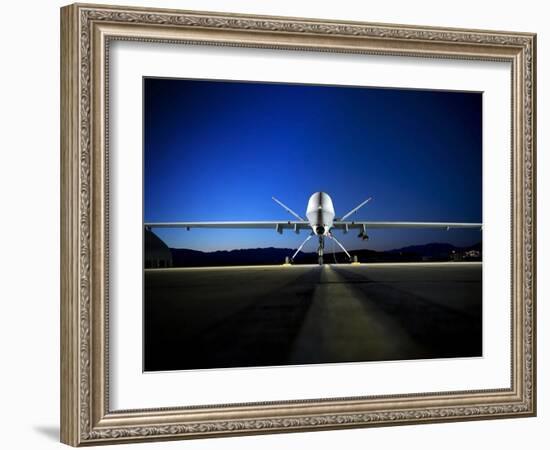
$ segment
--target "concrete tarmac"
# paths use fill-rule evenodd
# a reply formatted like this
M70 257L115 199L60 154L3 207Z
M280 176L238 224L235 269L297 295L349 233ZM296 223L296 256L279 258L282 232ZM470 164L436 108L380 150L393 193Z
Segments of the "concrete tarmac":
M482 356L482 276L481 263L396 263L392 264L280 266L157 269L145 270L144 320L144 354L146 371L350 362Z

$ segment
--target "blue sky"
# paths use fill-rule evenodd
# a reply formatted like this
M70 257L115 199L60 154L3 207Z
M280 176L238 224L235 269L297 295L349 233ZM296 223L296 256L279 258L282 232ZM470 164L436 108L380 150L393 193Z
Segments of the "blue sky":
M342 215L371 195L374 199L356 214L356 220L434 221L482 222L482 93L477 93L245 82L144 78L144 221L287 220L293 218L270 198L275 196L300 214L304 214L309 196L316 191L325 191L332 197L337 215ZM274 247L296 248L308 234L279 233L269 230L155 230L170 247L208 251L239 248ZM369 242L360 241L355 234L334 233L348 249L368 248L378 250L432 242L447 242L457 245L470 245L482 240L479 230L371 230ZM315 244L311 241L304 251L315 251Z

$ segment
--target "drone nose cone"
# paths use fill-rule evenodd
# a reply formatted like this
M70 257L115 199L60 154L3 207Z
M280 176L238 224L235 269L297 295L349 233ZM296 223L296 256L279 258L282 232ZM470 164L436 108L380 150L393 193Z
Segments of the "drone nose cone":
M325 231L325 228L322 226L317 226L315 229L316 234L319 235L323 235Z

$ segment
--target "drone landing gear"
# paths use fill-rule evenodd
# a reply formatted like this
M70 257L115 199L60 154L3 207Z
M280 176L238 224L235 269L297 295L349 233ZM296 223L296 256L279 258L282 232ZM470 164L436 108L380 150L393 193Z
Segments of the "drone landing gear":
M286 257L285 260L285 265L290 265L293 263L296 256L302 249L307 242L315 235L313 233L309 235L290 258ZM318 264L323 266L324 260L323 262L324 250L324 236L319 234L319 243L317 252L318 254Z
M308 236L298 248L294 254L290 258L288 257L285 258L285 265L291 265L294 261L294 259L296 256L302 249L307 242L313 237L313 233L309 235Z
M352 260L351 256L344 247L333 235L329 233L328 236L328 237L332 240L343 250L346 255L348 259L348 262L352 262ZM356 259L358 258L354 257L356 261Z
M325 235L318 235L318 242L319 242L317 251L318 259L318 265L322 266L324 263L324 259ZM294 259L297 255L303 248L305 245L314 235L312 232L302 243L291 257L285 257L285 261L284 265L291 265L294 261ZM356 255L352 260L351 256L348 252L344 247L333 235L329 233L327 237L332 240L341 248L348 258L348 262L353 263L358 263Z
M324 245L324 236L320 235L322 236L319 236L318 257L318 263L321 267L323 265Z

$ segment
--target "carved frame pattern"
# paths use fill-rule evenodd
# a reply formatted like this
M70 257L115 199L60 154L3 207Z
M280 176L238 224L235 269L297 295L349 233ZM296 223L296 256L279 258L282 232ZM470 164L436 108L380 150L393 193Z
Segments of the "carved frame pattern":
M535 315L536 238L535 183L535 67L536 36L532 34L359 23L338 23L333 21L87 5L62 7L62 121L62 280L62 320L61 341L62 361L61 440L73 446L169 438L183 438L397 424L528 416L536 414ZM108 183L108 125L105 105L108 85L105 81L109 43L112 39L121 39L299 50L508 61L512 62L512 162L512 243L512 388L481 391L413 394L402 396L316 400L135 411L110 411L108 405L108 331L107 271Z

